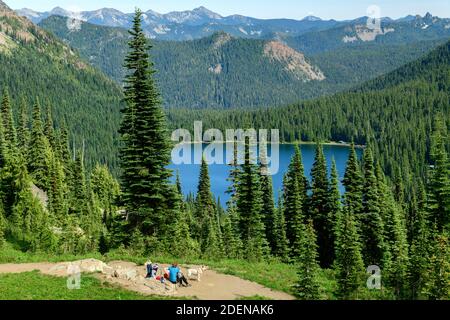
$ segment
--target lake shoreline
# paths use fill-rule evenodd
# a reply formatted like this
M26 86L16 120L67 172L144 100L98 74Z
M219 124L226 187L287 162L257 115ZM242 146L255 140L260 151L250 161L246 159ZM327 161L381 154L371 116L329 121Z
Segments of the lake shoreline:
M351 143L347 142L336 142L332 141L330 142L322 142L321 145L326 146L334 146L351 147ZM277 144L282 145L297 145L295 144L302 145L315 145L318 143L316 142L303 141L299 141L297 142L281 142ZM209 144L213 142L202 141L204 142L194 142L190 141L192 142L181 142L177 144ZM359 149L363 149L367 147L364 145L359 145L355 144L355 148ZM233 141L214 141L217 143L233 143ZM269 141L268 144L270 144Z

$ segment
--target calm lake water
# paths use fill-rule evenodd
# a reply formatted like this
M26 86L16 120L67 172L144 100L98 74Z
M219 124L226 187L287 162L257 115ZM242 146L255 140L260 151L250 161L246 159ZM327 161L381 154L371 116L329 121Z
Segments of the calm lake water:
M220 197L220 202L224 207L229 198L226 192L230 184L227 180L231 166L224 164L209 164L209 170L211 181L211 188L215 198ZM180 175L182 184L183 192L186 196L190 193L196 194L197 190L200 168L200 164L176 164L172 163L169 168L174 170L174 174L178 171ZM282 186L283 177L287 171L289 165L294 152L294 145L287 144L279 145L279 169L277 173L272 176L273 182L275 199L277 199ZM346 169L346 163L350 152L350 148L344 145L324 145L323 147L329 170L330 171L333 157L335 159L341 182ZM310 174L314 160L316 146L311 144L303 144L301 147L306 176L311 180ZM223 150L223 158L219 152L209 152L207 144L204 144L202 149L207 151L204 155L206 159L209 163L215 158L225 159L221 162L226 163L226 157L227 151L226 144L215 145L221 147L216 150ZM191 158L191 163L194 163L194 147L199 151L200 146L192 144L188 146L186 150L190 148L191 154L184 154L187 158ZM358 156L361 157L362 153L362 149L357 149ZM269 146L268 156L273 155ZM340 185L341 193L345 191L343 186ZM197 157L197 161L201 161L201 157Z

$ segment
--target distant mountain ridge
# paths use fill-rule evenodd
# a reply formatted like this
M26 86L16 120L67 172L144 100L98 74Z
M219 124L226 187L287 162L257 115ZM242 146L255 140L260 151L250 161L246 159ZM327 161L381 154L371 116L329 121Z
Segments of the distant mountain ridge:
M223 16L204 7L200 7L195 9L186 11L176 11L163 14L150 10L144 13L143 28L149 38L161 40L171 40L180 41L197 39L209 36L217 32L226 32L235 37L261 39L283 39L287 37L297 37L308 33L321 31L358 24L367 24L368 17L362 17L352 20L341 21L331 20L326 20L310 15L301 20L285 19L260 19L239 15ZM53 15L70 17L101 26L130 28L134 13L124 13L118 10L110 8L105 8L92 11L72 12L56 6L52 11L40 12L29 9L20 9L15 11L20 15L24 16L36 24ZM388 17L381 18L382 24L413 23L419 21L429 21L428 26L440 21L444 28L450 29L450 19L445 19L434 17L428 13L424 17L411 15L395 20ZM348 41L359 40L349 37Z
M195 9L186 11L177 11L161 14L149 9L144 15L143 27L148 37L156 39L181 41L201 38L219 31L224 31L236 37L253 38L273 38L278 35L285 36L297 36L310 31L319 31L346 24L350 21L322 20L321 18L310 15L301 20L285 19L260 19L239 15L223 16L204 7L200 7ZM52 11L38 12L27 8L16 10L19 15L27 17L36 24L53 15L72 17L91 23L105 26L129 28L133 17L133 13L124 13L118 10L110 8L105 8L92 11L72 12L56 6ZM395 21L389 18L383 18L383 21ZM351 21L356 21L368 18L359 18Z
M207 108L220 108L272 106L294 103L298 101L353 88L357 84L383 74L423 55L442 41L418 41L407 45L399 44L383 44L368 42L348 43L337 51L314 54L307 54L284 41L269 39L244 39L220 32L207 37L191 41L168 41L154 40L151 55L157 70L156 77L163 96L166 107ZM129 35L124 28L103 26L82 22L79 30L75 31L68 29L66 17L52 16L40 22L40 26L54 34L79 52L84 59L100 69L120 84L124 78L126 72L122 67L122 63L128 49L127 43ZM328 46L327 39L322 39L322 45Z
M312 30L320 30L337 25L337 21L332 20L326 21L311 15L299 21L290 19L272 19L266 20L238 15L224 17L203 7L188 11L178 11L161 14L151 10L144 13L143 27L148 37L155 39L180 41L196 39L211 35L216 32L223 31L236 37L255 38L270 38L277 33L297 35ZM94 24L112 27L120 27L128 29L131 25L133 13L124 13L115 9L105 8L93 11L72 12L56 6L53 10L46 12L37 12L30 9L23 9L17 10L18 14L26 17L36 24L53 15L57 15L65 17L73 17Z

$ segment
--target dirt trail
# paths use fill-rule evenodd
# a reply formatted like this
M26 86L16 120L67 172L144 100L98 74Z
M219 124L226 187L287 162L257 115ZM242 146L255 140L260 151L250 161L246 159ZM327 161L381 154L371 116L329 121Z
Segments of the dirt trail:
M194 279L188 279L192 287L185 287L177 288L176 292L170 290L167 295L182 297L195 297L202 300L232 300L244 297L248 297L257 295L276 300L291 300L295 298L287 293L272 290L259 284L229 275L221 274L213 270L208 270L202 275L200 283ZM56 267L62 264L50 263L27 263L25 264L0 264L0 274L5 273L19 273L37 270L44 274L56 276L65 276L65 270ZM148 295L155 294L151 287L157 280L146 280L142 282L129 281L124 279L114 278L109 277L103 274L98 273L94 274L101 279L110 283L118 285L126 289ZM144 266L138 266L133 263L121 261L114 261L107 264L113 268L135 269L139 275L145 276L146 271ZM187 275L186 268L182 267L182 271ZM168 265L160 265L160 267L165 267Z

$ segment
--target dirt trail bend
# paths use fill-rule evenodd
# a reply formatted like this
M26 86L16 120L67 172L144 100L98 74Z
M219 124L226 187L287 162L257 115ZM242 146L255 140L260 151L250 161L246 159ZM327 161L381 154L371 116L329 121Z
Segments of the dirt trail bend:
M138 292L145 295L162 294L170 296L187 297L195 297L202 300L232 300L245 297L249 297L257 295L276 300L291 300L296 298L286 293L272 290L259 284L233 276L219 273L213 270L207 270L203 275L200 282L195 279L188 279L192 287L183 287L172 290L168 290L155 292L157 281L144 279L146 271L144 266L138 266L133 263L122 261L115 261L108 263L108 267L130 270L135 270L141 281L134 281L108 276L97 272L96 276L103 280L132 291ZM19 273L37 270L44 274L55 276L66 276L66 270L62 267L68 263L43 263L5 264L0 264L0 274L9 273ZM182 267L182 271L187 275L186 268ZM160 265L160 267L167 267L167 265Z

